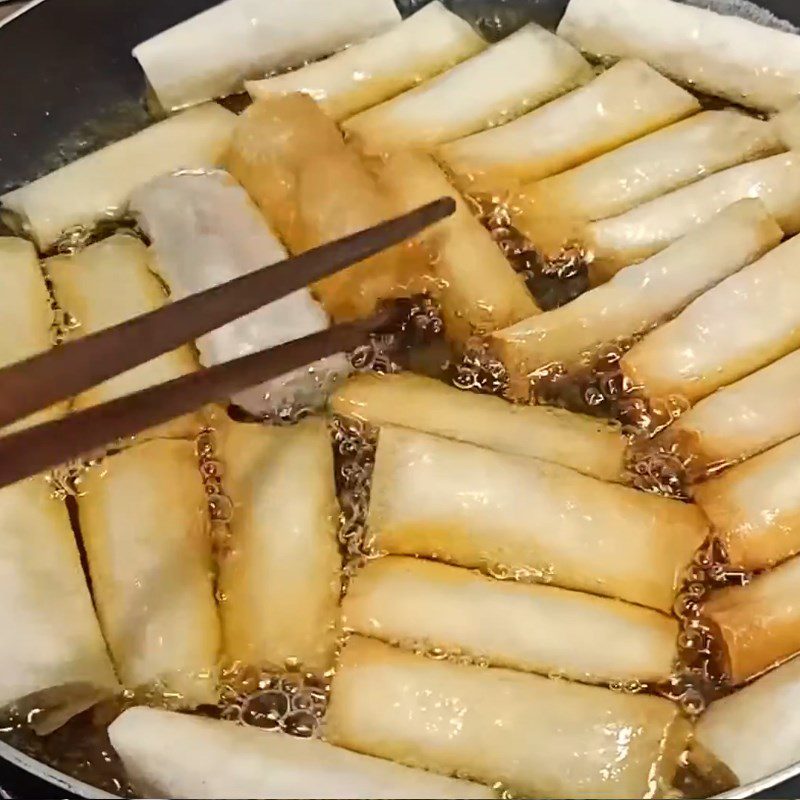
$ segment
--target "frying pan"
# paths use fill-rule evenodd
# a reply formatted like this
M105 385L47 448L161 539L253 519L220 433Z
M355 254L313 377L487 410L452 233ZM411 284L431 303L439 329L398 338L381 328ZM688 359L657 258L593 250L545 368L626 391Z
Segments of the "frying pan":
M0 110L0 194L103 145L137 131L147 123L142 75L130 52L135 44L215 4L217 0L36 0L0 25L0 75L2 79ZM0 742L0 797L109 797L111 796L59 772ZM510 29L532 20L554 28L564 11L568 0L449 0L448 5L463 16L479 23L499 16ZM778 774L730 793L726 797L800 798L800 762ZM757 0L775 14L800 26L800 2L796 0ZM395 0L406 15L428 0ZM483 31L491 36L496 31L492 25Z

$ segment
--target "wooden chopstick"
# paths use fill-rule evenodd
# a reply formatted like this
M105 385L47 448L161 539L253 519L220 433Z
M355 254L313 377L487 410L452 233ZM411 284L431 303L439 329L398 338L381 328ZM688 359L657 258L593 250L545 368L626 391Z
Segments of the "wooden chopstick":
M0 437L0 488L98 450L119 439L127 437L198 409L212 402L227 400L231 395L336 353L351 351L368 340L369 333L388 321L389 314L380 314L370 319L335 326L325 331L273 348L190 374L69 416L12 434Z
M450 198L442 198L400 217L262 269L100 332L84 337L0 370L0 428L84 391L116 375L138 366L256 310L265 305L374 255L419 233L425 228L455 213L455 202ZM293 364L297 366L316 360L318 355ZM261 372L251 386L270 376ZM129 406L121 406L127 413Z

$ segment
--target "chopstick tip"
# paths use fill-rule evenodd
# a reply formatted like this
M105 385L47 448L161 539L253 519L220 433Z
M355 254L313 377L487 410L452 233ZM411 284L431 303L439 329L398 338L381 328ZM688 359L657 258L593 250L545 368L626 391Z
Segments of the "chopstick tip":
M457 205L455 199L449 196L443 196L429 205L436 210L438 219L444 219L453 215L457 209Z

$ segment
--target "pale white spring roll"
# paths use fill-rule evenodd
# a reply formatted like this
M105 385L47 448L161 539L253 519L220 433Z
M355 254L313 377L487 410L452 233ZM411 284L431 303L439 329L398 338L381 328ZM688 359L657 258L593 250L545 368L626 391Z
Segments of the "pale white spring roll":
M717 644L721 649L724 669L734 685L743 683L784 661L800 651L800 559L795 558L754 578L746 586L732 586L713 593L703 607L703 617L713 628Z
M796 150L800 149L800 102L777 114L771 121L775 132L787 149Z
M360 637L352 637L345 647L333 683L326 727L328 741L365 753L491 784L499 782L513 795L527 797L612 798L650 796L650 792L665 793L675 772L678 756L686 744L688 726L670 700L647 695L613 692L608 689L509 671L437 661Z
M4 367L49 350L52 344L50 333L54 321L46 286L35 249L31 243L23 239L8 237L0 237L0 299L5 335L0 336L0 366Z
M400 15L393 0L324 0L228 0L173 27L138 45L133 51L163 107L171 110L242 91L245 79L260 77L270 72L295 67L385 31L400 22Z
M797 710L800 700L800 658L795 658L742 689L713 703L698 721L695 731L695 740L733 771L741 785L746 785L786 768L800 760L800 727Z
M159 280L149 269L148 251L143 243L131 235L117 234L73 255L55 256L44 264L53 284L54 294L59 305L73 317L77 326L68 332L68 339L74 339L100 331L159 308L167 302L166 294ZM190 348L185 346L115 377L79 395L73 402L73 409L81 410L119 398L192 372L197 368L195 358ZM147 435L191 436L199 432L196 416L188 415L155 428Z
M694 490L694 497L711 521L716 535L723 543L732 566L749 570L764 569L800 552L800 438L793 438L731 469L720 476L697 486Z
M800 38L790 33L766 27L733 15L725 15L671 0L571 0L557 32L584 51L600 57L641 57L664 73L705 93L724 98L738 104L767 111L784 108L800 97Z
M671 674L677 655L678 626L676 620L652 610L615 600L548 586L526 585L492 579L467 570L420 559L391 556L369 562L350 583L342 607L343 629L404 646L434 648L465 655L498 666L593 683L620 681L662 682Z
M131 209L152 243L155 259L154 267L170 289L171 298L179 300L285 259L288 254L245 192L226 172L187 173L161 177L137 190L131 199ZM302 289L202 337L196 341L202 365L212 366L324 330L329 326L329 316L307 289ZM233 397L233 401L255 416L266 416L294 402L318 406L329 383L349 368L346 356L342 355L321 361L280 378L254 387Z
M347 120L343 126L368 152L379 153L410 147L432 147L508 121L550 100L591 79L593 75L591 67L571 45L538 25L531 23L483 52L425 83Z
M701 108L697 99L639 60L624 60L589 83L505 125L487 130L442 146L437 153L452 171L461 176L474 188L496 188L539 179L561 172L616 148L630 141L697 112Z
M527 579L618 598L669 612L684 572L708 532L704 516L696 507L585 476L561 466L442 439L414 431L387 426L381 428L368 519L374 550L379 553L425 556L466 567L518 574Z
M334 121L325 115L310 97L298 94L256 101L238 120L226 166L255 201L291 252L296 254L370 227L398 215L402 209L379 187L376 179L354 148L346 146ZM406 242L313 284L313 292L336 321L370 315L382 300L419 293L430 287L430 267L428 260L415 244Z
M582 473L608 481L624 482L627 440L617 427L595 418L552 407L516 405L497 397L458 390L439 381L405 372L393 375L359 375L352 378L333 394L331 401L332 412L377 426L389 424L409 428L507 453L528 456L569 467Z
M521 277L517 275L488 232L474 216L466 203L431 157L420 153L400 152L389 157L382 166L380 176L382 184L400 209L407 211L444 196L451 196L458 206L455 214L423 232L419 238L432 253L435 273L441 285L438 289L448 338L462 345L475 335L483 335L537 313L539 309Z
M327 114L338 120L346 118L392 97L484 50L488 44L467 22L445 8L439 0L434 0L400 24L373 38L350 47L324 60L290 72L247 83L246 88L254 99L297 92L309 94Z
M299 665L304 671L322 674L331 666L336 639L342 562L337 539L338 510L331 440L324 420L315 417L290 428L230 423L222 427L223 486L233 506L228 545L220 563L221 613L225 655L230 662L280 670Z
M355 797L379 800L428 800L432 798L492 798L497 796L490 788L464 781L448 778L335 747L317 739L303 739L228 722L137 706L126 711L108 728L111 744L122 760L129 777L142 796L217 800L222 797L237 800L268 798L272 800L350 800Z
M579 220L593 221L619 215L641 204L724 169L777 153L785 149L771 124L732 109L704 112L641 138L578 167L523 187L515 201L515 225L538 244L552 242L556 233L569 233L569 226Z
M64 232L79 227L90 227L100 220L124 213L131 191L150 179L177 169L213 167L219 163L228 146L236 118L234 114L216 104L208 104L159 122L132 136L82 158L0 198L0 205L20 215L41 248L46 249L53 245Z
M0 708L44 690L58 689L68 704L71 691L81 686L96 693L96 700L119 689L92 604L66 507L62 501L54 498L45 477L36 477L0 490L0 624L4 636L3 657L0 667ZM84 706L75 708L76 713L84 710Z
M706 222L728 205L748 197L760 197L786 234L800 233L800 153L789 152L733 167L648 202L620 215L591 223L577 235L588 254L593 282L598 283L609 278L620 269L658 252L694 228Z
M52 345L52 329L54 318L49 295L34 246L26 240L10 237L0 237L0 317L4 322L0 342L0 367L4 367L49 350ZM66 404L59 403L49 409L38 412L9 426L5 432L12 432L19 429L53 420L63 414Z
M192 442L159 440L131 447L90 469L81 481L78 503L81 531L88 558L94 595L101 624L120 677L126 688L154 691L172 704L187 707L217 703L217 666L220 653L220 628L214 594L210 530L204 488Z
M566 305L520 322L493 335L494 346L508 369L523 377L554 361L577 366L585 355L593 355L600 346L625 341L649 329L679 312L702 293L757 259L781 242L784 233L759 199L746 199L729 206L709 221L643 262L620 271L608 282L585 293Z
M800 351L795 351L764 368L708 396L684 414L662 435L662 439L669 441L685 440L691 454L707 465L720 465L731 464L762 452L800 433L800 405L795 390L800 383Z
M795 237L780 245L755 262L703 294L672 321L652 332L628 352L622 359L623 371L652 398L676 394L694 402L708 395L719 387L732 383L800 346L800 274L796 266L800 251L800 237Z

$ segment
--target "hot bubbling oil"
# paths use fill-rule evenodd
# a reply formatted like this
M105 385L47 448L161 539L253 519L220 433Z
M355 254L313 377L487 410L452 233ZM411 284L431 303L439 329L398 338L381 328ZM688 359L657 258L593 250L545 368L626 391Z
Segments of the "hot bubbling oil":
M569 372L554 364L531 375L527 399L621 421L625 432L636 445L630 466L632 480L636 488L685 500L692 466L677 448L665 451L651 448L646 444L688 406L680 397L654 402L645 400L621 373L618 362L630 343L620 343L586 357L580 370ZM612 691L661 693L677 702L688 716L700 715L707 703L725 690L725 676L719 673L711 633L700 617L701 604L711 588L747 581L749 576L728 570L718 544L708 542L689 567L673 610L681 625L678 663L670 682L652 687L635 681L609 684ZM292 670L279 674L261 674L233 665L222 669L220 706L200 709L200 713L302 737L319 736L327 705L330 675L319 677ZM79 715L54 734L41 738L30 735L28 719L13 714L0 736L31 755L82 780L118 794L129 791L123 771L106 737L106 727L123 708L137 699L132 694ZM366 521L378 433L367 425L336 417L330 422L340 506L339 541L344 559L346 580L368 559L380 556L372 546ZM506 203L481 198L477 210L491 234L544 310L560 307L589 289L584 252L568 244L557 258L546 261L513 225ZM397 332L355 352L353 367L359 371L393 372L418 363L414 357L443 342L443 324L432 301L419 299L408 304ZM428 370L462 390L505 396L512 390L506 370L478 340L457 358L440 346L441 359ZM206 428L197 439L198 466L205 484L213 542L218 556L225 553L233 507L224 490L224 465L220 459L213 428ZM129 224L110 217L94 230L69 230L56 247L58 253L71 253ZM80 495L80 477L87 464L78 462L51 474L54 491L61 498ZM426 642L400 641L394 643L432 658L487 667L487 662L455 650L432 649ZM495 579L546 583L553 579L547 571L510 569L500 565L486 570ZM79 323L59 308L51 293L54 314L53 339L57 345ZM307 406L282 409L268 423L289 425L318 410ZM499 27L496 18L485 18L484 27L490 31ZM413 347L398 355L397 338Z
M328 698L330 675L319 677L292 670L281 674L260 674L234 665L221 670L221 701L217 708L200 708L199 713L304 737L320 735ZM670 683L651 687L634 681L609 685L613 691L662 693L679 703L687 714L696 715L720 690L720 676L714 672L713 644L698 615L703 598L712 586L743 578L725 573L721 554L710 545L698 554L674 607L681 624L680 650L681 660ZM134 698L132 694L118 703L104 705L80 715L50 737L30 736L26 719L12 718L0 736L31 755L85 781L117 793L129 791L125 775L104 734L108 723ZM368 559L381 555L372 549L367 524L370 486L377 444L377 431L361 423L336 417L330 422L341 511L339 537L347 578ZM602 416L626 416L628 434L645 437L664 421L663 414L645 413L631 388L620 383L618 372L619 350L611 350L587 364L580 375L554 371L532 376L534 398ZM393 372L402 368L396 355L398 339L418 350L442 338L443 324L432 301L407 302L396 331L355 352L353 367L359 371ZM206 428L197 438L198 467L205 485L213 539L218 555L227 547L228 525L235 510L224 490L224 465L219 457L214 428ZM441 374L459 389L502 396L508 392L508 376L501 363L493 359L485 346L475 341L460 358L450 357L440 365ZM642 488L673 496L679 493L655 460L637 463L635 478ZM55 491L60 497L80 495L80 476L87 464L74 464L51 475ZM429 657L486 667L487 662L460 652L433 648L422 642L395 643ZM544 573L505 569L501 565L488 572L497 579L547 582L552 578ZM284 411L270 423L292 424L315 410L295 407ZM56 314L56 331L73 322ZM637 419L623 412L632 408L641 413Z

